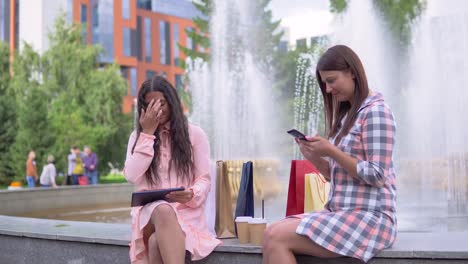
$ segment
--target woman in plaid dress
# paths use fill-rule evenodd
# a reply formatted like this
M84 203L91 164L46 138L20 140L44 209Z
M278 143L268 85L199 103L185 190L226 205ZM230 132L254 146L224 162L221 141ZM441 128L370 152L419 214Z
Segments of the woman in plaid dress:
M294 254L302 254L325 258L331 258L345 256L356 258L366 262L383 249L392 246L396 236L395 201L396 197L395 178L392 157L395 140L395 124L392 112L384 102L381 94L369 90L365 72L361 62L357 55L348 47L340 45L332 47L325 52L317 64L316 74L324 100L328 140L319 136L307 137L307 141L298 141L301 151L306 159L313 163L317 168L331 183L329 198L324 210L291 217L269 226L265 232L263 249L264 263L296 263Z

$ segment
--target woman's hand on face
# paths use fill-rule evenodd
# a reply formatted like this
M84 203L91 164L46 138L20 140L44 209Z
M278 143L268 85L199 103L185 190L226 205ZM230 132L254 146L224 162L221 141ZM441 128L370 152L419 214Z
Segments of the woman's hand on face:
M310 137L308 136L306 137L307 141L303 140L298 140L298 143L301 151L305 158L309 160L313 160L318 158L321 157L326 157L330 156L334 146L326 139L319 136Z
M160 100L156 100L152 99L154 100L151 100L146 109L147 110L143 109L141 111L140 119L139 117L139 122L142 128L142 132L147 133L145 134L153 135L158 127L160 122L160 120L162 113L161 103Z
M166 195L166 199L170 202L177 202L183 204L184 204L192 200L194 194L192 189L187 189L189 190L179 191L175 191L170 193Z

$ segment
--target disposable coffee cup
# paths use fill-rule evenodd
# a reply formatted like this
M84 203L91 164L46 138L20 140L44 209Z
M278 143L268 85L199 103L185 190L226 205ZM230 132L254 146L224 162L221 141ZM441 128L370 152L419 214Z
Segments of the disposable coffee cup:
M266 219L258 218L254 218L249 221L250 244L251 243L255 245L261 246L263 241L264 232L266 228L267 224L267 220Z
M237 229L237 233L238 237L240 243L249 243L250 240L249 235L249 221L253 218L251 217L247 217L241 216L243 217L237 217L235 220Z

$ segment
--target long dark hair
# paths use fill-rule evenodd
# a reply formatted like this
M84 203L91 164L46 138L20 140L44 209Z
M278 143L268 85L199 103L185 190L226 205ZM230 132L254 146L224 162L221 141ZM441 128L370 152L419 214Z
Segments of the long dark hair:
M174 87L164 78L160 76L156 76L151 79L144 81L141 86L138 95L137 107L138 111L138 120L141 114L142 109L146 108L145 95L151 92L161 92L164 96L169 106L171 114L170 123L171 137L171 147L172 157L169 163L169 167L168 172L170 172L173 164L177 172L177 174L187 178L190 183L193 179L194 166L193 157L193 151L189 135L187 118L183 113L181 102ZM153 184L157 184L160 180L160 178L157 167L160 162L160 152L161 140L159 135L162 123L154 133L155 137L153 148L154 148L154 155L151 164L145 173L145 177L148 183ZM138 122L137 131L137 137L132 148L132 155L134 150L142 129L141 125Z
M358 111L362 103L369 94L368 84L364 68L361 61L355 52L348 47L343 45L337 45L328 49L321 57L316 68L316 76L324 99L325 117L327 134L330 139L336 136L341 127L341 123L345 115L348 114L348 115L341 131L336 138L335 145L339 143L342 137L348 133L357 118ZM322 80L319 71L350 71L354 76L355 85L353 105L348 102L338 102L331 94L326 92L326 86Z

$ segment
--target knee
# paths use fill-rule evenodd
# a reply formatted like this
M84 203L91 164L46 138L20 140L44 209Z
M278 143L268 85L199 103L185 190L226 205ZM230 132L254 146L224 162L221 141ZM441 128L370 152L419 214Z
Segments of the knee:
M278 229L273 226L269 226L265 229L264 234L262 246L263 250L268 252L272 250L279 240L279 236L277 232L276 233L277 230Z
M162 205L157 206L153 212L152 217L152 221L155 227L159 226L160 225L167 225L175 222L176 220L176 216L174 210L171 206L166 204L162 204Z

